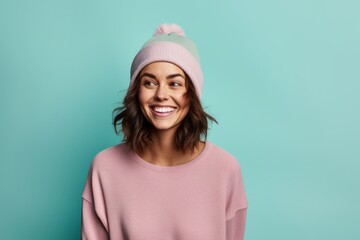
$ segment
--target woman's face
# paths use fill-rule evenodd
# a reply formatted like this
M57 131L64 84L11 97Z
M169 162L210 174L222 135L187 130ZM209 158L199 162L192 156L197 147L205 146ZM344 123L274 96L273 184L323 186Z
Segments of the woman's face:
M174 130L178 127L189 111L189 102L186 94L187 92L185 74L183 70L174 64L167 62L154 62L143 68L139 74L140 78L139 96L139 100L141 107L143 113L149 122L158 130Z

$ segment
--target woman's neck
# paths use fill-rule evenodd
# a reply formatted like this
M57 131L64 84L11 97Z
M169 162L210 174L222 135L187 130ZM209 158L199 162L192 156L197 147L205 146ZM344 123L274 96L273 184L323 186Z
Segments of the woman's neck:
M142 159L153 164L163 166L174 166L182 164L192 160L203 150L205 143L200 142L193 152L190 149L184 153L179 149L177 147L175 143L175 132L167 131L155 131L152 135L152 144L146 148L143 152L139 154Z

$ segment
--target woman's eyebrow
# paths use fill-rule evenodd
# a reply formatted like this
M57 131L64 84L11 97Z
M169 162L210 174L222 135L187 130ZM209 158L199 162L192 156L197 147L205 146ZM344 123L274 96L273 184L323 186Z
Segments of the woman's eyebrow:
M185 79L185 78L182 74L178 73L174 74L171 74L166 77L168 79L174 78L179 76Z
M150 73L145 72L145 74L144 72L141 76L141 78L145 76L155 79L156 79L156 76Z

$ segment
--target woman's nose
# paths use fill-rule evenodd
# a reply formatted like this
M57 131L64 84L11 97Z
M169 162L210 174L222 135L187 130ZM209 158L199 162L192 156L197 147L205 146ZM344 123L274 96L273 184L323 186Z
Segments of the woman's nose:
M155 99L160 101L167 100L168 98L168 88L167 90L166 86L160 84L157 89L155 95Z

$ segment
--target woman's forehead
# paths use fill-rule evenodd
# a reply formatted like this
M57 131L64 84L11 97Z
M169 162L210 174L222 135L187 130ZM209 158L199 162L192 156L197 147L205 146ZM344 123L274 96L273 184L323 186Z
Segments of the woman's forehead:
M185 79L185 72L179 67L177 65L170 62L160 61L156 62L153 62L145 66L140 72L140 77L145 72L150 73L154 75L164 75L181 74Z

